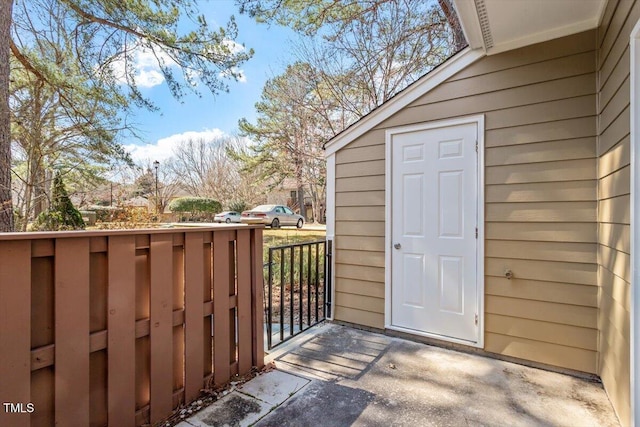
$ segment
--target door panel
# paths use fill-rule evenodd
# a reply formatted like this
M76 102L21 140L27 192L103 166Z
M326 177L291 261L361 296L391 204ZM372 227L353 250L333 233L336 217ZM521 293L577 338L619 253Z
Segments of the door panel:
M463 238L463 230L464 226L463 221L464 217L463 206L463 191L464 171L448 171L446 172L440 172L438 181L439 187L439 222L440 230L439 238Z
M477 154L475 148L477 133L476 123L403 133L392 135L392 190L392 247L391 325L420 332L477 343L479 337L476 317L478 304L477 277L477 242L476 238L478 187Z

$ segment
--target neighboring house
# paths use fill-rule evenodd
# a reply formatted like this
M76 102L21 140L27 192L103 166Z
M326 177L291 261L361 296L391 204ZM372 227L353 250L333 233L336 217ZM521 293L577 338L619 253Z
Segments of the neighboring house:
M632 240L640 244L639 232L631 233L640 218L640 183L636 175L640 134L640 36L640 1L566 0L546 1L454 0L469 46L327 143L327 238L335 240L333 320L480 348L488 353L556 369L586 372L600 377L623 425L640 424L640 315L639 273L632 277Z
M311 197L304 195L303 194L306 213L301 213L298 204L298 192L297 185L294 179L286 178L283 182L271 190L266 194L266 204L278 204L290 207L294 212L302 214L308 220L313 218L313 209Z
M135 208L143 208L147 210L153 209L154 205L153 200L150 201L149 199L141 196L135 196L121 202L125 206Z

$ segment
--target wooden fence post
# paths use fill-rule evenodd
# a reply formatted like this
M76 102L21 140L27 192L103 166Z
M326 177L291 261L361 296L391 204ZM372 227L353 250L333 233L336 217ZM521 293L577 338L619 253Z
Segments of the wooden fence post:
M31 287L31 241L6 241L0 242L0 350L0 405L0 426L30 426L30 415L22 413L12 413L4 408L5 403L21 404L25 405L31 402Z

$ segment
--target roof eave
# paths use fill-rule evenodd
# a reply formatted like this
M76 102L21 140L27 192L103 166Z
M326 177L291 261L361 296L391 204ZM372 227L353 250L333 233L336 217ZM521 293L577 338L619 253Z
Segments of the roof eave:
M467 47L415 82L390 100L386 102L334 137L325 144L325 157L329 157L354 140L367 132L411 103L438 86L452 76L485 56L484 50Z

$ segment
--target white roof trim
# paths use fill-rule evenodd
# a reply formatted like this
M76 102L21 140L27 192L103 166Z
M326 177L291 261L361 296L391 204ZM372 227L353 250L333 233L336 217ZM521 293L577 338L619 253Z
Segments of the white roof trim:
M325 144L325 157L330 156L354 140L359 137L442 83L455 74L464 69L484 56L484 50L466 48L409 86L404 90L340 133Z

